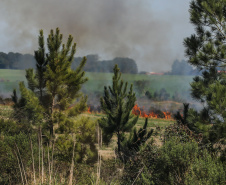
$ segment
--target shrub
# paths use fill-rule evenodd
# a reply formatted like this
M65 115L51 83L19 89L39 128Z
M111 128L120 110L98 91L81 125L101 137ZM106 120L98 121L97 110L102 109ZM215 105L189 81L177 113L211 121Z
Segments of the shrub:
M154 184L154 175L153 177L154 170L158 156L160 151L159 148L152 144L149 144L142 148L136 155L136 156L129 161L127 163L125 166L121 180L120 179L121 184L134 184L132 183L139 184Z
M190 142L182 143L178 141L175 137L173 137L168 141L166 142L160 150L160 154L158 158L157 159L156 164L154 170L153 179L156 185L157 184L184 184L186 174L191 164L195 159L197 156L199 151L197 142Z
M226 172L223 165L216 157L212 157L208 152L207 150L204 150L202 154L197 158L194 161L191 165L189 170L187 174L185 179L185 183L189 185L197 184L202 185L213 185L211 184L218 185L225 184L226 182Z
M188 142L192 141L201 142L202 138L202 134L196 134L189 129L186 125L178 124L174 123L176 124L171 125L167 127L166 128L164 134L164 140L165 142L169 140L171 139L169 138L175 137L175 139L179 142Z
M95 144L95 139L96 139L95 135L96 123L92 121L88 118L82 117L82 118L78 120L75 122L66 120L64 123L62 120L58 130L59 133L67 133L61 135L57 138L56 143L57 157L60 161L71 162L73 150L73 144L75 140L75 158L76 162L80 163L84 162L85 163L95 162L97 158L97 152ZM66 129L70 127L70 130Z

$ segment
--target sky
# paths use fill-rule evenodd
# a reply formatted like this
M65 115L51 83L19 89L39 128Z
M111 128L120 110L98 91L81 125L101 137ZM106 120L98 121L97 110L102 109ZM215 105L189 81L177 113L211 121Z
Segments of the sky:
M134 59L138 66L139 71L154 71L158 72L169 71L174 60L180 60L185 59L184 52L183 39L190 36L194 31L193 27L189 21L189 8L190 0L38 0L0 0L0 52L17 52L25 54L28 53L33 54L38 47L38 38L39 30L43 28L46 38L49 33L51 28L55 30L58 26L66 41L69 34L73 36L74 40L77 44L77 50L75 57L91 54L98 54L101 60L113 59L115 57L128 57Z

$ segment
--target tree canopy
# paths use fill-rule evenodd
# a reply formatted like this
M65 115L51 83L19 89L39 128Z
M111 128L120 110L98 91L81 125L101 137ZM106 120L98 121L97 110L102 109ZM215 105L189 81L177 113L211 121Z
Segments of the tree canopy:
M226 70L226 26L225 22L226 18L226 0L193 0L190 5L190 22L194 25L196 33L185 39L184 42L186 49L185 53L189 58L189 62L190 64L203 70L202 75L200 76L196 76L191 84L191 94L193 98L200 102L204 104L204 108L199 114L195 113L197 120L204 119L203 123L214 124L215 131L219 129L225 133L226 133L226 92L226 78L225 74ZM219 134L222 132L213 132L212 137L213 141L217 138L225 137L225 134Z

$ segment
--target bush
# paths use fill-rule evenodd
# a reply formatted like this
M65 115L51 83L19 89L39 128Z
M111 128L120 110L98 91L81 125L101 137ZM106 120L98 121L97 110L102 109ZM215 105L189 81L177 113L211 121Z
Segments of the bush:
M30 139L28 135L21 132L21 133L10 136L4 135L4 137L0 138L0 172L1 170L0 177L0 184L8 184L13 183L11 184L16 184L21 182L21 178L20 174L19 165L18 163L20 163L20 168L22 163L25 168L28 166L31 166L32 163L31 158ZM26 174L28 180L28 182L30 178L30 174ZM33 143L35 138L33 138L32 137Z
M167 127L166 128L164 134L164 141L168 141L169 140L173 137L179 142L186 142L195 141L199 143L201 142L202 138L202 134L196 134L193 132L185 125L174 123L176 124L171 125Z
M103 181L107 184L111 184L113 182L117 181L122 174L123 168L123 163L119 160L111 159L107 159L109 160L103 160L101 163L101 170L100 177L102 180Z
M159 148L154 145L148 145L146 146L136 154L136 156L126 163L123 174L120 181L122 185L127 184L132 184L132 183L145 185L146 184L151 185L149 184L154 184L154 177L153 175L156 162L160 151Z
M226 172L223 165L216 157L212 157L208 152L207 150L204 150L202 155L195 159L193 163L192 163L188 172L185 179L185 183L189 185L197 184L202 185L213 185L211 184L218 185L225 184L226 182Z
M155 184L184 184L186 174L189 168L192 163L196 158L198 155L199 150L198 148L198 144L195 142L188 142L184 143L178 142L178 140L174 137L173 136L170 140L165 143L161 149L161 151L154 170L154 177Z
M76 121L76 122L66 120L63 125L61 121L61 123L58 130L59 133L66 133L59 136L56 141L56 145L57 157L60 161L71 162L73 150L73 144L75 140L75 161L79 163L92 163L96 161L97 157L97 152L95 144L96 140L95 133L96 127L96 123L94 122L89 118L82 117L82 118ZM70 130L66 129L70 127Z

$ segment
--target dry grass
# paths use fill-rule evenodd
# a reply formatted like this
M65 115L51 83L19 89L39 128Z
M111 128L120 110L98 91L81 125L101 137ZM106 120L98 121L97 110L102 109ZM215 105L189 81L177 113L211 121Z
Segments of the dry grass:
M0 105L0 119L9 119L10 118L13 111L13 110L12 106L8 105Z

